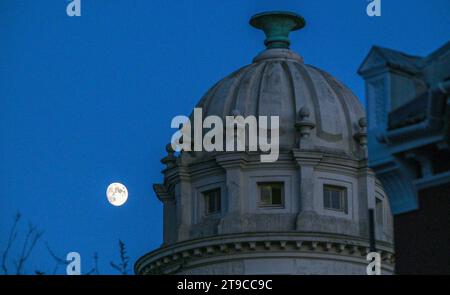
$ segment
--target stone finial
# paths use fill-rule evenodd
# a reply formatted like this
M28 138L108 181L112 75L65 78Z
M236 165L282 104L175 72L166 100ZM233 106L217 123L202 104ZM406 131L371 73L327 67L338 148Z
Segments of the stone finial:
M276 11L271 12L265 12L258 14L254 15L250 20L250 25L258 29L263 30L266 36L264 43L268 49L277 48L289 48L290 42L288 37L290 32L301 29L305 26L305 20L300 16L294 13L290 12Z
M359 129L357 133L354 136L354 137L358 142L366 157L367 155L367 121L365 117L363 117L359 119L358 124Z
M309 119L310 113L309 108L305 106L300 108L299 113L298 111L297 122L295 123L295 127L300 133L300 138L305 139L309 137L310 135L311 130L315 128L315 124Z
M299 110L298 114L299 118L306 118L310 116L310 111L308 107L303 107Z
M358 123L360 128L364 128L364 130L367 126L367 121L365 117L363 117L359 119Z
M161 159L161 163L165 164L167 169L168 169L172 168L176 166L176 162L177 158L174 154L174 151L171 144L170 143L166 145L166 148L167 156Z

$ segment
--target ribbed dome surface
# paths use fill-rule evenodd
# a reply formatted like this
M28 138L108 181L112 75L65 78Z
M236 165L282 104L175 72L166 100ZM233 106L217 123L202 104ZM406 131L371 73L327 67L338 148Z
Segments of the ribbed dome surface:
M364 115L364 111L359 101L349 89L326 72L312 66L304 64L301 57L289 49L267 49L257 56L250 65L244 67L231 74L214 85L205 95L196 107L202 108L204 116L215 115L222 117L239 114L245 117L250 115L257 116L280 116L280 148L287 149L295 147L298 139L298 133L295 127L300 109L308 110L310 114L308 119L314 123L316 127L310 132L315 148L330 150L351 155L355 153L357 146L353 136L359 129L358 122Z
M140 258L135 267L137 274L179 274L183 275L214 274L361 274L366 273L367 263L365 256L370 247L368 207L375 205L375 196L379 196L382 208L388 212L387 197L375 177L367 168L367 133L363 110L357 98L343 85L324 71L304 64L301 57L289 49L289 33L305 26L304 18L294 13L276 11L259 13L251 18L250 25L264 31L266 49L257 56L251 64L236 71L215 84L204 96L196 106L202 109L203 121L208 115L221 117L223 122L214 118L201 125L200 112L197 108L191 116L191 123L184 131L192 132L183 143L194 147L194 151L183 150L178 154L174 152L171 145L166 146L167 154L161 161L165 165L163 182L154 185L155 192L164 205L164 243L160 248ZM249 133L260 127L263 119L259 119L259 125L246 130L246 151L239 145L232 146L240 137L233 138L230 133L221 134L221 127L231 132L233 125L226 116L279 116L280 152L274 142L273 161L263 161L266 130L259 130L259 151L249 144ZM392 219L386 215L376 229L377 249L382 251L384 273L392 273ZM206 139L220 147L211 151L198 149ZM252 117L246 124L255 124Z

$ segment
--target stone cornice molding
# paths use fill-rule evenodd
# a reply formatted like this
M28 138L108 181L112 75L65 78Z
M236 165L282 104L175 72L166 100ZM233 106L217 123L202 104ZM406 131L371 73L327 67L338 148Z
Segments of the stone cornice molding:
M215 157L216 161L221 167L226 168L245 168L245 167L249 161L249 157L247 153L241 152L236 152L234 153L227 153L219 154Z
M319 151L310 150L310 151L301 150L297 149L293 149L292 152L294 158L299 165L310 165L315 166L319 164L322 160L324 156L324 153Z
M184 166L179 166L177 170L175 175L173 175L174 180L179 181L189 181L190 179L190 175L188 167Z
M140 274L170 273L170 269L176 270L182 268L186 263L201 259L224 260L231 259L231 255L248 254L263 256L279 253L285 253L281 255L295 256L300 254L314 257L330 255L336 255L335 259L350 260L366 264L366 255L370 251L368 241L355 237L350 237L319 233L286 232L284 233L248 233L214 236L186 241L162 247L141 257L135 264L135 273ZM392 245L385 242L377 242L377 251L381 254L383 265L387 264L389 269L393 269L394 257Z

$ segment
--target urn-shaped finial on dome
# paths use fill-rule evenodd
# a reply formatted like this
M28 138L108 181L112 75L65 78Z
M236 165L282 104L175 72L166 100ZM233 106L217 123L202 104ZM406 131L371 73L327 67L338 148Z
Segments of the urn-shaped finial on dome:
M254 27L263 30L266 36L264 43L268 49L275 48L289 48L290 43L289 36L288 38L290 32L303 28L305 25L305 20L301 16L291 12L273 11L275 12L266 12L257 14L253 16L250 20L250 24Z

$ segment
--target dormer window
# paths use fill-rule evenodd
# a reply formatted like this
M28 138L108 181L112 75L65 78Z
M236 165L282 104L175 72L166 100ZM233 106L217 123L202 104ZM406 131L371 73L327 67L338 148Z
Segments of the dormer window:
M203 196L205 201L206 215L217 214L215 213L220 213L221 209L221 191L218 187L217 189L208 190L202 193Z
M284 205L284 182L258 182L259 198L259 207L269 207L282 208Z
M347 190L345 187L336 186L332 185L324 185L323 191L324 205L324 209L336 211L339 211L347 214L348 213Z

